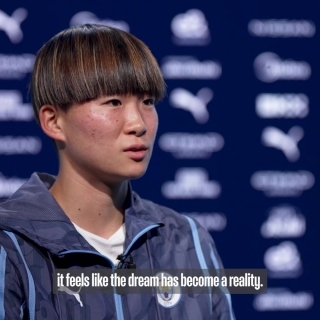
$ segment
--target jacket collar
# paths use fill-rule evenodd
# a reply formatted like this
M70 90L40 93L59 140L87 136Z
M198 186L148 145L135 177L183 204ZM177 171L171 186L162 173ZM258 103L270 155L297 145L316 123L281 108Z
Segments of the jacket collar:
M54 254L58 254L64 251L75 250L83 250L96 251L76 230L68 217L63 211L54 198L48 189L52 186L55 180L54 176L42 173L34 173L29 180L6 201L0 204L0 229L11 231L29 239ZM128 195L127 207L125 211L125 217L126 235L125 248L140 234L148 228L154 225L163 225L162 220L156 207L147 201L148 206L129 186Z

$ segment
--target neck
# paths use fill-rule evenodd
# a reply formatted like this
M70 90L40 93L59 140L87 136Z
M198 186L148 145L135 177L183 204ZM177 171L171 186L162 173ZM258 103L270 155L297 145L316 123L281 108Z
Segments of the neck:
M66 173L60 170L56 180L50 191L60 206L71 221L83 229L93 233L101 237L108 239L120 228L124 221L124 207L128 189L128 180L118 184L109 185L101 181L85 178L73 171Z

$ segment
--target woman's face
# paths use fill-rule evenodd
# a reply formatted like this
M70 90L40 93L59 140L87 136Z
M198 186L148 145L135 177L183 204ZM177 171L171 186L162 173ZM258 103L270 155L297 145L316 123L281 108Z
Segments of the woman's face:
M151 156L158 125L158 118L154 103L154 98L146 96L141 97L133 95L127 95L125 96L106 96L85 103L73 105L67 112L61 113L61 122L63 130L65 147L62 153L63 161L67 161L77 172L109 182L121 182L128 179L133 179L141 177L146 171Z

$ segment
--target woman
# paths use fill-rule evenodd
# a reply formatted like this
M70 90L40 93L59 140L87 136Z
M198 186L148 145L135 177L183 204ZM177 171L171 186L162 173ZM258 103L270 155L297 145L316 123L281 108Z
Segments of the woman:
M94 268L98 270L131 268L144 269L164 268L169 269L197 269L220 268L220 263L211 236L191 219L186 218L171 210L142 199L131 190L129 180L141 177L146 171L151 155L158 124L158 120L155 105L165 94L165 83L155 59L145 44L130 34L110 27L93 25L85 25L63 31L55 36L42 47L37 56L31 82L31 94L35 115L42 129L55 143L60 163L57 177L36 173L9 199L0 206L1 247L0 258L0 319L11 319L23 317L33 319L233 319L229 295L190 295L172 294L169 298L157 293L148 295L118 294L84 294L66 287L58 287L66 294L53 294L53 275L55 269Z

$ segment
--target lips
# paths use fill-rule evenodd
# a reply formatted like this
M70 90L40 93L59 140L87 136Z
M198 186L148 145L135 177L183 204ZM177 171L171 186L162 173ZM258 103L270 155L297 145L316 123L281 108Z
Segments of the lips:
M134 144L136 145L132 145L124 150L125 154L127 154L127 156L133 160L137 161L141 161L146 157L148 148L146 145L140 144Z
M129 151L137 151L135 152L146 150L149 148L145 145L141 144L134 144L136 145L131 145L131 146L123 150L126 152Z

